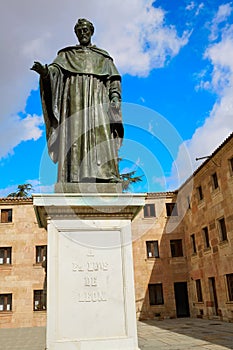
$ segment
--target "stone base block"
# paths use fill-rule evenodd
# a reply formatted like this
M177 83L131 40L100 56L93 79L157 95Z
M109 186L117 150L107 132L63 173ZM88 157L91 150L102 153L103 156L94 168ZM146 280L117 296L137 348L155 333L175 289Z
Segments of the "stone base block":
M47 216L48 245L47 318L47 350L138 350L136 319L134 281L131 236L131 220L135 214L144 205L144 196L136 195L129 200L126 194L117 195L117 202L112 198L112 210L104 220L104 212L95 211L95 218L81 217L79 211L83 212L85 204L92 216L95 204L99 207L98 198L92 195L91 207L89 195L88 201L80 200L80 196L69 195L65 198L57 194L45 196L34 195L34 204L40 222L45 224L46 220L40 216ZM110 194L104 205L109 208ZM115 204L115 214L113 209Z

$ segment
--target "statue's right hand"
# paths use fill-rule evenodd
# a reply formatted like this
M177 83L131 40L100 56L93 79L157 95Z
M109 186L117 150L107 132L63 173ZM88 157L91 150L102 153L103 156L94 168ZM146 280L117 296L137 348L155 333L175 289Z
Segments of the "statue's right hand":
M46 77L48 73L48 69L47 66L42 65L40 62L36 61L35 61L33 65L30 69L35 71L43 77Z

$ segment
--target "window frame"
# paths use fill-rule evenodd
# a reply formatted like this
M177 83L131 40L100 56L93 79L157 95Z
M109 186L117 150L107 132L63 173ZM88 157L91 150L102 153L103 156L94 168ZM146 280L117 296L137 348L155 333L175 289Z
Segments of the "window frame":
M146 241L147 258L150 259L155 258L159 258L159 247L158 240L149 240L151 241ZM153 249L148 249L152 246L153 244ZM151 252L151 257L150 255Z
M41 311L45 311L46 309L45 305L44 304L44 291L43 289L41 290L34 290L33 293L33 311L37 312Z
M12 263L12 247L0 247L0 266L3 265L11 265ZM1 257L1 250L3 250L3 257ZM9 262L8 260L9 258Z
M219 188L219 186L218 177L216 172L215 172L211 175L212 185L213 190L215 190Z
M165 203L166 209L166 211L167 217L171 217L178 216L178 212L177 203L171 202L169 203Z
M229 274L226 274L227 292L228 294L228 300L232 302L233 300L233 273Z
M0 296L0 312L11 312L12 310L12 293L1 293ZM1 303L1 298L3 298L3 303ZM10 307L7 306L9 305Z
M225 219L226 218L222 217L217 220L218 222L218 227L220 239L220 242L228 241L227 232Z
M5 224L6 223L12 223L13 221L13 209L11 208L2 208L0 211L1 211L0 216L0 222Z
M202 228L202 230L204 241L205 248L208 249L210 248L210 244L209 233L208 226L206 226Z
M233 158L232 156L229 160L229 161L230 175L233 176Z
M177 257L184 257L183 246L183 240L181 239L172 239L171 241L170 239L170 244L171 256L172 258ZM183 254L179 254L180 251ZM179 243L177 246L176 244L179 242ZM172 248L175 247L175 250Z
M195 233L191 234L190 236L192 248L192 252L193 254L197 254L196 242Z
M149 203L145 204L145 205L143 209L144 218L147 218L156 217L155 204L153 203Z
M149 303L151 306L164 305L163 287L162 283L152 283L148 285Z
M36 245L35 248L36 252L34 253L36 254L35 257L36 264L40 264L44 261L46 260L47 250L47 245ZM41 250L40 251L40 252L37 251Z
M198 200L201 201L204 199L203 190L201 185L197 187Z
M197 279L196 281L195 279L196 287L196 291L197 301L199 302L203 302L203 297L202 290L201 279Z

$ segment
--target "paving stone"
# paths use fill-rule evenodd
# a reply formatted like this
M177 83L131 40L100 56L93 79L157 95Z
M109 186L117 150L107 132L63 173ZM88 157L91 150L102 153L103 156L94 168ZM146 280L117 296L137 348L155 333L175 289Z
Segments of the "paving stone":
M138 322L138 326L139 346L141 350L226 350L233 349L233 323L226 323L220 322L217 324L211 324L212 321L196 319L173 319L173 320ZM31 327L33 328L0 329L0 350L45 350L45 327Z

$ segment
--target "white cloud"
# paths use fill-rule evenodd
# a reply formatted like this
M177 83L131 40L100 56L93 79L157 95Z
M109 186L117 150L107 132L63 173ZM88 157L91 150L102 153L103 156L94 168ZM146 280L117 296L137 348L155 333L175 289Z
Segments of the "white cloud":
M205 122L201 127L197 128L191 139L184 142L180 147L178 155L176 160L173 164L172 174L178 169L182 179L181 183L191 174L186 172L186 166L183 162L183 152L186 146L188 150L194 168L197 168L201 163L194 160L198 157L208 156L222 143L224 139L228 137L233 130L233 56L233 26L226 25L222 30L220 42L210 44L205 53L204 57L209 60L213 68L211 78L209 81L202 81L200 85L204 88L206 87L217 93L218 98Z
M185 9L188 11L196 10L195 11L195 16L198 16L202 8L204 8L204 3L200 3L198 6L194 1L191 1L186 7Z
M209 39L213 41L217 39L219 35L220 31L219 30L219 25L224 22L228 19L232 12L233 8L231 3L225 3L227 4L220 5L216 14L210 26L211 33L210 34Z
M196 16L198 16L200 12L204 7L205 6L204 3L200 3L202 4L199 4L196 10L195 15Z
M194 9L195 5L195 3L196 2L192 1L186 6L186 10L190 11Z
M41 116L31 115L27 115L23 120L18 115L10 117L12 118L4 119L1 123L1 137L0 142L1 146L0 151L0 158L5 156L13 152L13 150L20 142L30 140L36 140L40 138L42 131L40 127L43 121Z
M47 63L51 62L60 48L77 43L73 28L78 18L83 17L88 18L94 22L96 30L93 40L98 46L107 50L114 58L119 69L122 74L127 73L134 75L145 76L154 68L163 66L169 58L175 56L188 41L188 32L179 37L174 27L166 25L164 21L165 13L162 9L152 7L153 0L124 0L120 5L115 1L98 0L80 1L71 0L60 2L53 0L30 1L26 0L16 1L10 0L2 3L0 16L1 50L1 63L0 67L1 81L0 89L1 103L0 123L9 123L8 138L13 135L13 131L10 132L10 127L15 130L14 123L21 121L15 117L19 111L24 111L27 99L31 90L38 87L38 76L29 69L35 59ZM1 154L7 154L16 144L16 140L3 146L2 139L3 128L0 132L0 144ZM24 130L24 138L17 137L18 144L24 139L30 139L26 135ZM8 144L10 148L6 149Z

